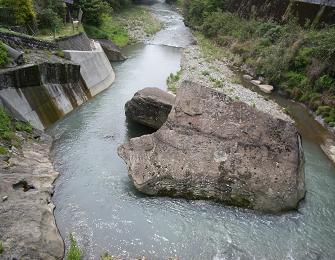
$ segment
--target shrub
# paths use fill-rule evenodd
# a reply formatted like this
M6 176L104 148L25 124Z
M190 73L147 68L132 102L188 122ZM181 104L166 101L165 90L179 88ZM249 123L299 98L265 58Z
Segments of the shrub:
M298 53L294 60L294 67L298 70L303 70L310 64L312 59L313 50L312 48L308 48L304 47L306 48L301 48Z
M81 260L82 258L82 253L80 249L77 244L77 242L73 236L74 235L70 234L70 241L71 243L70 248L67 254L66 259L69 260Z
M110 7L106 2L99 0L79 0L79 5L83 11L83 22L87 24L98 26L102 24L102 19L104 14L108 13L111 11Z
M328 116L330 112L332 109L331 107L327 106L322 106L318 107L318 108L316 112L317 115L321 115L323 117Z
M6 49L1 41L0 42L0 67L1 67L5 66L8 62L8 53L7 49Z
M88 25L84 25L84 27L85 31L90 38L99 39L108 39L108 34L101 30L95 26Z
M314 89L315 88L317 90L322 91L334 89L335 83L335 79L328 75L322 75L315 83Z
M11 119L8 114L7 114L3 108L0 108L0 138L3 139L10 139L11 134L12 132Z
M16 130L19 131L23 131L28 133L32 133L33 128L31 124L26 122L16 122L15 127Z
M13 16L15 20L15 23L19 25L25 25L34 21L36 14L34 9L32 0L2 0L2 5L11 9L13 13Z
M285 74L285 76L284 74L285 80L289 88L299 87L301 90L305 90L309 88L310 86L310 82L306 75L304 75L304 74L292 71L290 71Z
M59 31L63 24L63 22L61 18L55 11L50 8L49 8L41 10L38 14L38 18L37 16L39 27L41 29L50 29L53 31Z

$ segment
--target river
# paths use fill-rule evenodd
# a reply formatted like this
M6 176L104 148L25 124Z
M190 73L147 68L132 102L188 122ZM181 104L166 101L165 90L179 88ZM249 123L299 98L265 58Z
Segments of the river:
M145 87L158 87L166 89L166 79L169 73L179 71L181 51L192 39L188 30L183 24L181 16L167 5L159 2L149 8L168 25L148 43L125 48L124 53L130 58L124 62L113 64L117 77L113 86L68 115L49 128L48 132L55 138L52 154L56 169L62 174L57 181L53 200L56 206L55 217L62 236L68 247L69 233L73 233L84 252L85 259L98 259L103 252L107 251L114 255L128 259L144 256L151 260L166 259L170 257L177 257L182 260L257 259L335 259L335 168L319 148L320 141L326 133L313 119L301 105L275 97L279 103L283 102L289 109L296 120L303 139L304 150L306 158L306 199L302 202L298 211L278 216L262 214L205 201L187 201L182 199L156 198L147 197L136 192L127 175L126 164L117 156L117 147L131 138L151 131L127 121L124 114L124 105L136 91Z

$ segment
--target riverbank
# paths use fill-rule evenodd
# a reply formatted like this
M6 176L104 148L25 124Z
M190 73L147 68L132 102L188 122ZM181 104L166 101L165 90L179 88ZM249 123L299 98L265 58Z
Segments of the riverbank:
M28 256L29 259L62 259L64 251L64 246L63 241L58 231L53 214L54 205L51 201L51 197L53 193L53 184L59 174L54 169L51 161L49 155L52 139L41 131L34 130L29 124L11 121L9 117L1 109L0 146L0 214L1 218L0 231L0 242L3 248L0 257L2 259L23 259Z
M104 15L102 20L102 24L98 27L92 26L89 25L85 26L85 30L90 38L103 39L109 39L115 43L119 48L139 42L145 42L151 39L153 35L162 29L163 25L161 21L149 10L147 6L137 5L132 6L124 9L117 13L113 13L113 15Z

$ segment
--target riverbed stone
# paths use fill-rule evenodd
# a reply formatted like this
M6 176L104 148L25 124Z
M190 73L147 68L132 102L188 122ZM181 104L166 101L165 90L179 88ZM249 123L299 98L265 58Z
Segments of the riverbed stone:
M274 89L275 88L271 85L265 84L261 84L258 86L261 91L268 94L272 93L272 92Z
M222 92L202 86L192 82L183 82L177 91L176 102L165 124L155 133L132 139L126 144L119 147L118 151L119 155L127 163L129 175L136 188L147 195L181 197L189 199L210 199L232 205L273 213L289 210L297 208L299 202L304 196L304 159L302 149L301 140L293 121L284 115L276 117L272 114L265 113L250 105L239 100L233 99Z
M246 74L242 76L244 77L243 78L250 81L254 79L253 78L251 75Z
M171 110L175 100L175 95L162 90L158 88L146 88L137 92L131 100L126 103L125 108L125 112L127 117L132 120L136 122L155 129L159 129L165 122Z
M260 80L251 80L250 82L255 85L258 86L262 83Z

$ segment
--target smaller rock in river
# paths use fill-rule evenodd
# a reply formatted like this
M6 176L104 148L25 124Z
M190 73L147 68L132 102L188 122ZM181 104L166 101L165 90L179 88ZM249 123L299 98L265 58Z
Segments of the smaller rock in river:
M145 88L145 89L138 91L131 100L126 103L125 108L125 112L127 117L132 120L138 123L145 125L154 129L158 129L165 123L174 103L175 99L174 95L158 88Z

